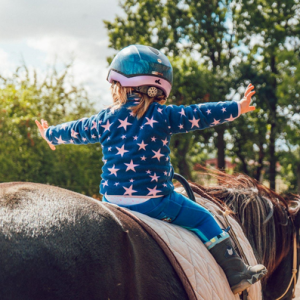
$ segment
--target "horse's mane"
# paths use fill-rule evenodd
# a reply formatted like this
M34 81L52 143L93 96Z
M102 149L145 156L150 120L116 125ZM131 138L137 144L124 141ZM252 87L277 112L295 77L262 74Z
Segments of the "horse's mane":
M300 208L300 199L296 197L286 199L248 176L240 174L230 175L220 171L203 168L206 174L215 177L218 181L218 185L206 187L196 183L190 183L193 191L203 197L207 198L215 203L223 209L229 209L234 217L241 224L246 235L253 249L259 263L264 264L268 270L269 276L277 267L290 250L293 233L292 226L287 226L289 223L289 215L292 220Z

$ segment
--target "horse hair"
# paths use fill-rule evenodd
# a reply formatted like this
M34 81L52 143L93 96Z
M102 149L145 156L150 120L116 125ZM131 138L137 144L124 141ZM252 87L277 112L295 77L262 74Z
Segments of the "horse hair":
M212 201L224 210L228 209L236 220L240 223L253 249L258 262L266 266L268 272L270 276L291 249L293 234L292 226L287 226L290 216L292 222L300 208L300 201L299 197L294 197L286 199L268 188L262 185L254 179L242 174L230 175L217 170L210 170L203 167L206 173L205 175L210 175L218 180L219 185L205 187L198 184L190 182L192 190L199 195ZM267 275L263 280L264 284L268 277Z

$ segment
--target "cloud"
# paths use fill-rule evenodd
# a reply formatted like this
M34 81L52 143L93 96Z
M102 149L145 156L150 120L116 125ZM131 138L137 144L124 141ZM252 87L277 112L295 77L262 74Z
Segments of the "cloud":
M109 90L109 84L106 80L107 72L107 65L106 58L114 54L114 50L108 48L108 37L102 20L113 20L117 14L123 14L117 3L118 0L89 0L88 2L80 0L57 0L47 1L29 0L25 1L17 0L1 0L0 27L7 30L0 30L0 54L1 72L3 76L3 70L7 70L20 63L20 53L22 53L24 60L30 63L28 69L37 68L39 75L55 62L59 68L73 60L72 72L75 84L82 85L87 89L91 98L98 103L95 107L100 108L112 101ZM1 48L1 44L15 54L10 56Z
M107 34L103 24L103 20L113 20L116 14L122 14L121 8L117 4L117 0L91 0L87 1L79 0L55 0L49 1L27 0L26 1L20 0L1 0L0 23L2 29L7 29L0 31L0 40L5 41L28 38L29 37L42 37L46 35L64 35L89 38L100 40Z

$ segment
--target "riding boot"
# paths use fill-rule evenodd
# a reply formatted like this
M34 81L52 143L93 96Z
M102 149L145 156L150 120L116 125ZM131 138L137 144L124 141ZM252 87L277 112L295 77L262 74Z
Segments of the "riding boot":
M217 262L222 268L227 278L232 291L235 294L239 293L246 289L250 286L264 277L267 273L267 269L261 264L253 266L252 267L245 264L235 251L231 240L227 232L223 232L223 233L212 239L206 243L206 246Z

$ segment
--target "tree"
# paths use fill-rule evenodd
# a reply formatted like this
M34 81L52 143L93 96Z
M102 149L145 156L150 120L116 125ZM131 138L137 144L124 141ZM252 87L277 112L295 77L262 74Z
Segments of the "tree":
M270 163L269 173L270 187L275 189L276 163L278 158L276 154L276 143L283 129L282 125L286 123L283 115L279 113L283 108L286 102L283 98L278 96L278 90L282 80L282 75L279 70L280 58L280 52L293 49L294 53L299 51L299 44L297 38L300 38L300 5L299 0L278 1L268 0L254 0L250 1L238 1L239 7L236 11L235 21L240 24L237 28L237 35L239 40L251 50L247 55L248 65L248 70L252 69L253 78L249 78L248 74L244 72L244 81L247 76L259 90L259 95L257 98L257 103L264 111L264 115L266 118L267 132L264 143L268 149L268 159Z
M38 82L36 71L31 74L24 65L15 71L12 77L8 78L1 77L0 92L0 182L17 181L28 181L58 185L75 191L90 195L98 194L99 176L101 165L101 149L99 144L89 145L85 147L70 145L59 147L53 152L44 140L40 137L34 121L43 118L53 125L71 120L78 119L83 116L88 116L94 113L90 102L84 89L74 86L68 78L69 66L59 75L54 67L42 82Z

